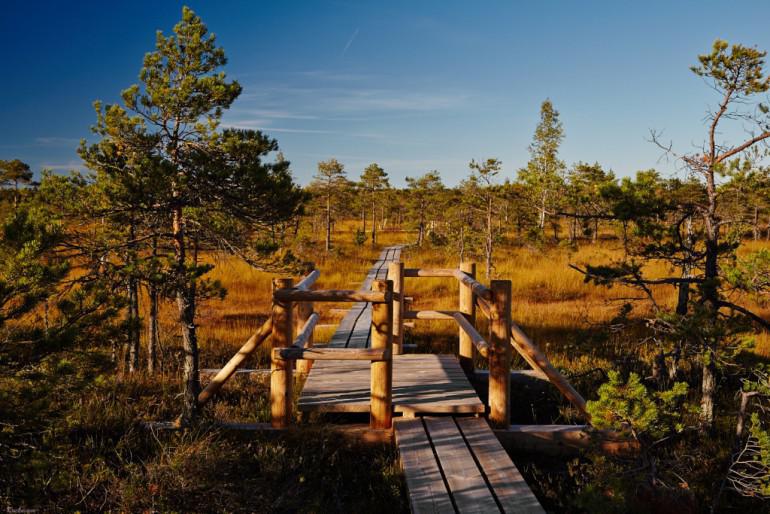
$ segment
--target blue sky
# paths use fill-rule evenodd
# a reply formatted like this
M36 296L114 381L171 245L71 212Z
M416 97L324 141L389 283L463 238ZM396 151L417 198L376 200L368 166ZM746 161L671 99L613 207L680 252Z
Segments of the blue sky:
M501 158L505 177L512 177L528 160L527 148L537 122L540 103L549 97L561 114L566 136L560 153L565 162L597 161L621 175L652 167L671 172L676 166L660 160L661 151L648 142L650 128L659 130L681 151L688 151L702 139L704 110L716 102L713 92L688 70L717 37L770 50L770 5L766 2L681 1L677 2L516 2L392 1L234 2L226 1L36 2L4 0L0 14L0 50L5 68L0 84L0 158L21 158L38 171L45 166L61 171L81 166L75 150L80 138L93 138L88 129L95 122L92 101L116 102L122 89L136 82L144 53L153 49L155 30L170 32L186 2L202 17L228 54L227 74L241 83L244 92L224 118L225 125L262 129L277 139L301 184L310 181L318 161L338 157L353 179L372 161L381 164L399 186L405 178L437 168L449 185L465 177L471 158ZM739 127L724 136L734 141L742 135Z

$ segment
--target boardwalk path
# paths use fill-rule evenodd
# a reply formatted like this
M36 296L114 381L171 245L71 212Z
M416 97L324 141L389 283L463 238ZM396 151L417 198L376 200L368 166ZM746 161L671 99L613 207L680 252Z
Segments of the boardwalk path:
M457 417L445 415L483 414L485 409L453 355L407 354L393 357L393 410L405 416L394 421L396 443L407 484L411 509L415 513L544 513L543 509L484 418L475 417ZM321 360L314 363L299 399L299 410L305 412L368 412L370 408L371 363L363 361L331 361ZM369 303L356 303L347 313L332 338L330 346L341 348L369 347L371 312ZM401 247L389 247L384 250L367 275L361 289L369 290L373 279L386 279L388 262L400 260ZM420 414L445 416L416 418Z
M420 413L448 414L457 413L484 413L484 406L467 380L455 357L451 355L408 354L394 356L393 389L394 412L409 415ZM298 405L301 412L368 412L370 407L370 363L366 361L316 361L301 393ZM342 320L329 345L333 347L363 348L369 346L371 322L371 309L369 303L356 303ZM374 279L386 279L388 263L400 259L401 247L386 247L367 275L361 289L369 290Z

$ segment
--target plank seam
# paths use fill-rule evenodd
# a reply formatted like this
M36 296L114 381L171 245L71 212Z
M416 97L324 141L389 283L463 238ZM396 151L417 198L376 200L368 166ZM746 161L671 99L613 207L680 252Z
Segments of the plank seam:
M501 513L505 513L503 506L490 480L472 446L468 440L461 426L457 421L456 417L452 416L452 419L462 438L483 478L497 506Z
M420 420L429 442L431 450L437 463L440 474L450 498L454 511L459 514L459 510L456 503L453 492L447 479L446 474L440 460L432 438L430 432L427 427L424 417L420 417Z

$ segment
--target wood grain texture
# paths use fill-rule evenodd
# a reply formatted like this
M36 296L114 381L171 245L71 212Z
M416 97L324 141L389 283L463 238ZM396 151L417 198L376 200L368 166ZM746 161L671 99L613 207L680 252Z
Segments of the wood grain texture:
M450 496L445 484L421 420L417 419L401 419L395 421L394 426L395 437L399 452L401 465L404 473L409 494L409 500L412 513L416 514L431 513L455 513Z
M545 512L542 508L521 474L494 434L485 420L478 418L456 418L457 423L469 447L473 453L500 505L505 512L511 512L532 514Z
M425 425L458 512L483 514L500 512L494 497L474 459L472 454L454 420L448 417L434 418L424 418Z
M408 414L425 413L465 414L484 413L484 406L469 383L456 358L452 355L406 354L393 357L393 403L395 412ZM369 412L370 392L370 364L364 361L316 361L299 398L299 409L304 412L318 411L327 412Z

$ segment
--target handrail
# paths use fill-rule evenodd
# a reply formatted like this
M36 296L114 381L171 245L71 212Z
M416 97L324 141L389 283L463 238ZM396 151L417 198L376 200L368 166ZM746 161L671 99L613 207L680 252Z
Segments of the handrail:
M405 319L436 320L453 320L457 311L446 311L424 310L416 311L411 310L404 312L403 317Z
M293 289L279 289L273 292L273 299L283 302L355 302L386 303L392 301L392 293L388 292L372 291L340 290L319 290L307 291L291 288Z
M313 334L314 329L320 318L319 314L314 312L310 315L298 334L293 343L293 346L300 348L304 348L307 346L308 342Z
M457 312L453 316L458 325L463 329L470 338L480 355L485 358L488 358L489 346L488 342L484 339L462 313Z
M246 342L232 358L219 371L199 394L197 400L199 406L205 405L221 388L232 376L243 363L249 355L265 341L271 334L273 326L272 318L268 318L263 324Z
M320 276L320 272L317 269L312 271L306 276L297 283L294 287L300 290L308 290L317 280Z
M453 276L462 283L471 288L475 295L488 301L492 301L492 290L486 286L485 286L464 272L458 269L453 269Z
M299 359L310 360L354 360L377 361L388 361L391 357L391 348L325 348L317 347L305 348L293 346L292 347L276 348L273 349L273 358L285 360L295 360Z
M474 303L482 312L488 319L493 319L494 315L494 309L492 304L488 301L483 298L474 295Z
M551 364L546 355L542 353L523 331L515 323L511 323L511 343L518 353L522 355L533 368L541 371L547 376L549 380L584 416L589 423L591 418L586 409L586 401L573 387L567 379Z
M404 268L404 277L408 277L412 278L419 277L427 278L450 277L454 277L454 269L433 269L411 268Z

